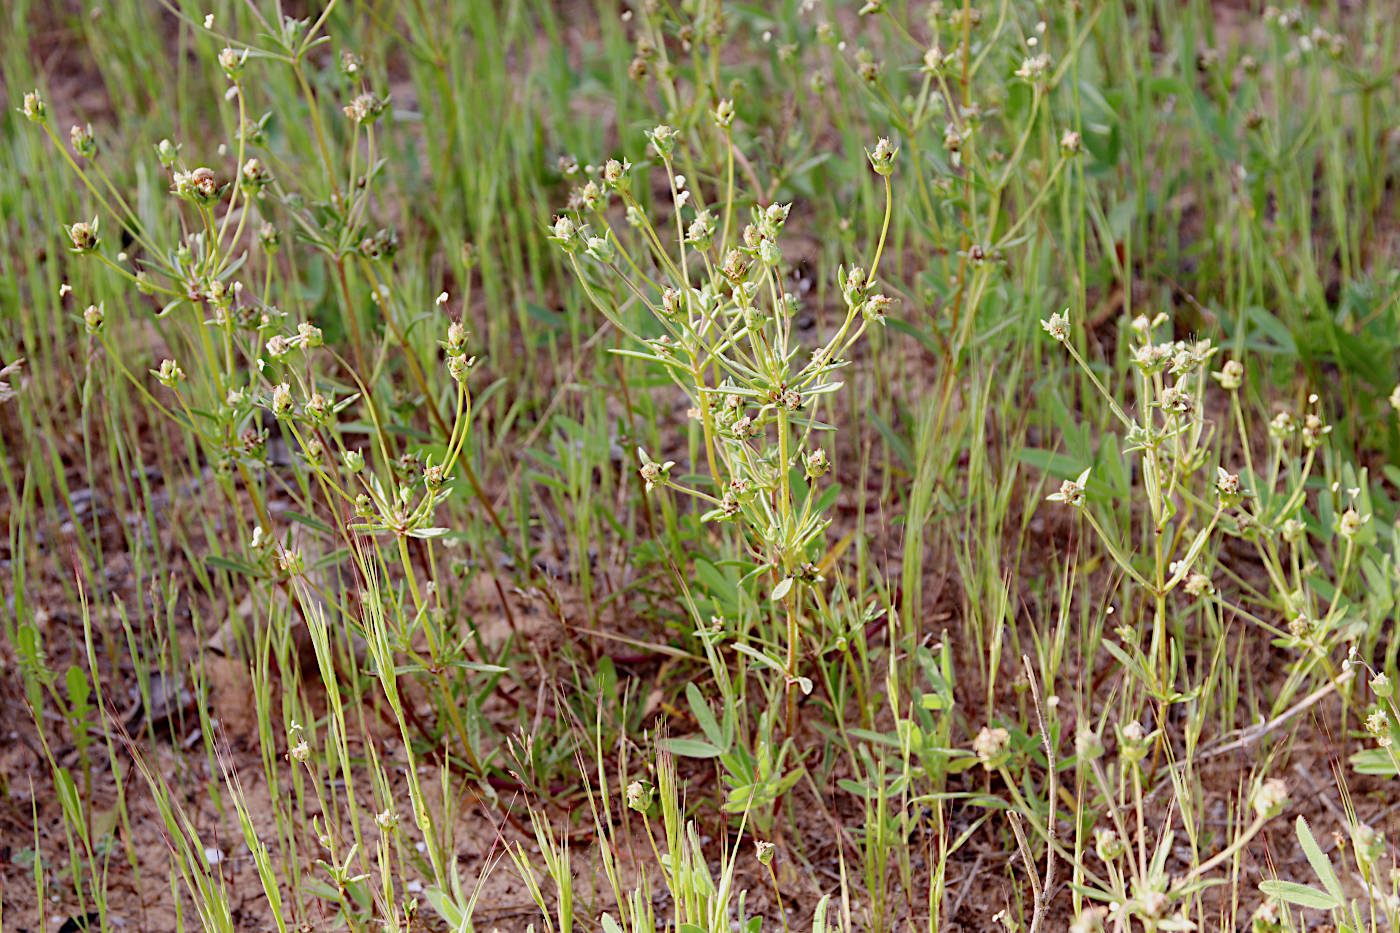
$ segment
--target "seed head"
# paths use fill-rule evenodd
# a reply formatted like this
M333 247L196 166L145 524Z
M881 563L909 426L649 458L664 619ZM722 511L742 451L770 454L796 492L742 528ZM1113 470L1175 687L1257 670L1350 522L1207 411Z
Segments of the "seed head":
M668 124L660 124L647 134L650 143L659 156L664 160L668 160L673 153L679 137L679 132Z
M670 481L669 473L674 464L673 460L662 463L653 461L646 455L645 451L639 448L637 453L642 461L639 473L644 482L646 491L651 492L655 487L669 485Z
M70 130L70 143L74 151L78 156L88 159L94 158L96 154L96 145L90 124L80 126L75 124Z
M185 374L174 360L164 358L158 370L152 371L160 383L168 388L173 388L185 378Z
M354 53L349 50L342 50L339 59L339 69L343 77L348 81L356 81L361 77L363 66L361 59Z
M1076 734L1074 746L1076 756L1083 761L1095 760L1103 755L1104 749L1100 736L1086 725L1082 724Z
M305 349L320 347L323 343L323 333L320 328L306 321L298 323L298 333L295 339Z
M616 159L609 159L604 165L603 177L605 184L610 188L617 190L625 190L627 186L628 174L632 166L630 162L620 161Z
M469 358L461 354L449 356L447 361L449 373L454 380L459 383L465 382L475 358Z
M1133 720L1124 726L1118 729L1119 745L1119 755L1126 762L1130 764L1136 764L1146 757L1157 734L1156 732L1148 733L1137 720Z
M610 264L616 257L616 248L611 238L606 233L602 236L590 236L586 238L585 254L601 263Z
M1385 839L1384 834L1365 824L1358 824L1352 828L1351 834L1354 849L1358 861L1366 872L1385 854Z
M674 318L680 314L684 307L684 299L681 291L673 287L668 287L661 295L661 310L668 317Z
M1392 740L1390 734L1388 716L1384 709L1377 708L1368 715L1364 722L1365 729L1377 739L1378 745L1383 748L1392 745Z
M258 194L272 182L271 172L256 158L250 158L245 162L240 171L240 186L245 194L254 196Z
M289 384L284 382L274 387L272 398L272 409L277 419L285 419L290 417L294 410L295 404L292 398Z
M371 125L383 114L388 102L387 98L381 99L370 93L362 93L354 98L342 108L344 115L359 125Z
M102 304L90 305L84 311L83 316L86 332L90 335L95 335L99 333L104 323L104 308Z
M217 200L221 193L214 171L206 167L199 167L189 172L175 172L172 177L172 191L176 196L189 201L207 206Z
M891 145L889 138L881 137L873 150L868 151L867 155L873 169L878 174L882 176L888 176L892 173L894 161L898 152L898 147Z
M1223 468L1217 466L1217 475L1216 486L1222 508L1231 508L1240 504L1247 494L1243 488L1239 476L1228 472Z
M1005 763L1009 756L1006 751L1010 738L1009 732L1002 727L991 728L983 726L973 742L973 752L986 770L993 770Z
M26 118L35 123L44 123L47 118L47 110L46 105L39 91L36 89L24 94L20 110Z
M1183 585L1185 591L1188 595L1198 598L1214 593L1214 587L1210 578L1200 572L1192 572L1187 577Z
M1112 862L1123 856L1126 852L1126 845L1113 828L1099 827L1094 830L1095 851L1101 861L1107 864Z
M1349 508L1338 517L1337 530L1343 537L1352 538L1358 533L1365 521L1353 508Z
M824 475L829 469L829 461L826 452L823 448L818 448L808 454L805 460L805 470L808 478L813 479Z
M99 224L99 219L95 216L91 222L80 221L70 225L64 226L72 245L72 251L76 253L89 253L95 251L101 242L98 234Z
M937 44L925 51L923 58L923 70L930 75L936 77L942 74L948 63L948 58Z
M1047 501L1062 502L1074 508L1083 508L1085 489L1090 470L1086 469L1074 480L1067 479L1063 481L1059 491L1047 496Z
M688 226L686 233L686 242L701 250L709 249L714 232L715 220L714 216L708 209L700 211Z
M1213 378L1225 389L1232 392L1238 390L1242 384L1245 373L1244 365L1237 360L1229 360L1222 366L1221 370L1212 374Z
M236 83L241 79L249 54L247 48L241 53L227 46L218 54L218 62L226 77L230 81Z
M1051 61L1050 56L1044 52L1024 59L1019 67L1014 72L1015 76L1030 83L1037 83L1043 80L1050 67Z
M1042 329L1055 340L1061 343L1067 343L1069 335L1069 321L1067 313L1055 312L1047 319L1041 320Z
M457 355L463 352L468 334L465 325L459 321L454 321L449 324L445 346L450 354Z
M629 808L644 814L650 809L654 799L655 791L651 786L640 781L633 781L626 787L626 801Z
M280 234L274 225L268 222L263 222L260 227L258 234L260 243L265 253L269 256L275 255L280 247Z
M1269 433L1274 439L1283 440L1295 433L1298 428L1297 422L1293 415L1286 411L1279 411L1270 422Z
M324 460L324 448L321 441L317 437L312 437L307 440L302 450L301 455L305 462L309 465L313 467L319 468Z
M735 109L733 99L724 99L718 103L713 113L713 118L715 123L719 128L727 130L732 126L735 116Z
M177 160L179 154L180 146L172 143L169 139L163 139L155 146L160 163L167 168L171 168Z
M1251 805L1257 817L1261 819L1270 819L1280 814L1289 802L1287 785L1280 779L1274 778L1263 782L1256 791L1251 801Z
M567 252L572 253L577 251L578 247L577 239L581 229L575 221L569 215L561 215L555 219L552 228L552 234L549 239L558 244Z
M1106 907L1089 907L1080 911L1070 925L1068 933L1101 933L1104 929L1103 919L1106 914Z
M1310 413L1305 417L1302 429L1302 434L1304 446L1311 449L1320 446L1324 437L1332 431L1332 426L1326 424L1315 414Z
M1180 385L1165 387L1161 394L1160 404L1163 410L1174 415L1185 416L1194 411L1194 400L1190 392L1184 387Z
M323 425L328 421L330 412L330 403L320 392L314 392L304 405L304 412L308 420L315 425Z

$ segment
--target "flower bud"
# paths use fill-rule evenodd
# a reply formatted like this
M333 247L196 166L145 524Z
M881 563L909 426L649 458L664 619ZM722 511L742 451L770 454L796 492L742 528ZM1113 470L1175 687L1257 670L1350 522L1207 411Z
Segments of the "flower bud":
M755 840L755 854L758 861L765 866L770 866L773 862L776 851L776 847L774 843L767 841Z
M90 305L85 309L83 315L86 332L90 335L95 335L100 332L104 322L104 309L102 304Z
M365 463L365 459L362 453L357 450L350 449L344 452L343 457L345 469L352 474L358 474L363 470Z

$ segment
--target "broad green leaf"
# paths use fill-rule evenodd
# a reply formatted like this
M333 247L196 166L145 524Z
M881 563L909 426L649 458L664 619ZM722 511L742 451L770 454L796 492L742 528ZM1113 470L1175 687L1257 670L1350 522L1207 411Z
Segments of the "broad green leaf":
M684 757L697 758L714 758L722 754L722 750L709 742L695 739L685 739L665 738L658 740L657 745L659 749Z
M1316 909L1330 910L1340 906L1335 899L1325 892L1312 887L1294 882L1270 880L1261 882L1258 888L1266 895L1299 906Z
M1321 850L1313 835L1307 822L1304 817L1299 816L1295 825L1299 841L1310 864L1326 890L1335 900L1338 906L1346 901L1339 881L1329 860Z

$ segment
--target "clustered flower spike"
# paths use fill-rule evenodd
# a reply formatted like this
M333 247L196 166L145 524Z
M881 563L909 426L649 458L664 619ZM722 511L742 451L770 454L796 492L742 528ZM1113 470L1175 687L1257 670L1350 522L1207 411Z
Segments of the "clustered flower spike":
M1055 312L1047 319L1042 320L1041 325L1043 330L1053 339L1061 343L1067 343L1069 335L1069 321L1067 313Z
M992 728L983 726L973 741L973 751L985 770L994 770L1006 763L1010 756L1007 750L1010 739L1009 731L1001 727Z
M362 93L354 98L341 109L347 118L360 125L371 125L382 115L388 104L387 98L381 98L369 93Z
M1257 789L1251 801L1251 805L1258 819L1270 819L1280 814L1289 802L1287 786L1282 780L1275 778L1266 781Z
M75 124L70 130L70 143L75 153L79 156L90 160L96 156L96 144L90 124L81 126Z
M42 123L47 120L47 110L46 105L39 91L36 89L31 92L25 92L20 110L26 118L33 122Z
M867 153L868 158L874 171L881 176L888 176L892 173L894 161L898 151L898 147L892 145L888 138L882 137L877 142L875 148Z
M1047 495L1047 501L1062 502L1075 508L1082 508L1084 504L1085 487L1091 470L1086 468L1075 480L1064 480L1058 492Z
M667 461L662 463L651 460L643 449L638 448L638 456L642 463L639 473L644 481L646 491L651 492L655 487L669 485L670 481L669 474L670 470L674 465L674 461Z
M78 253L90 253L97 249L101 241L98 234L99 226L99 219L95 216L91 222L81 221L64 227L72 245L72 251Z

